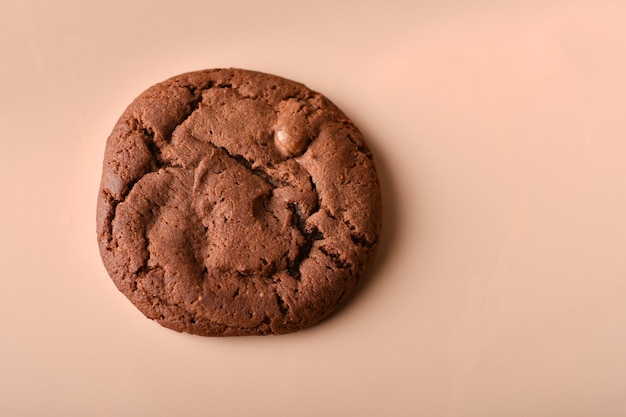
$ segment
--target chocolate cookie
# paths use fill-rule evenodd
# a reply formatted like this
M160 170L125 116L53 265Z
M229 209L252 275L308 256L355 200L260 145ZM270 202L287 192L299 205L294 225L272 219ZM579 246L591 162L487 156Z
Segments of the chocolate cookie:
M369 266L376 250L381 223L381 199L378 181L371 154L357 128L330 100L298 83L271 75L236 69L221 69L193 72L171 78L146 90L126 109L107 140L97 212L97 234L104 265L118 288L148 317L171 329L207 336L243 335L291 332L317 323L342 303Z

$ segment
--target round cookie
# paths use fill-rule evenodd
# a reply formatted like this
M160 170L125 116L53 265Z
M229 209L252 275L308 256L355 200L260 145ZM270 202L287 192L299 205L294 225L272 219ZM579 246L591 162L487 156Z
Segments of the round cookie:
M115 126L107 142L97 208L97 236L104 265L119 290L148 317L173 330L208 336L215 336L289 333L316 323L340 306L371 263L377 246L381 224L381 203L380 190L372 156L357 128L332 102L301 84L272 75L236 69L218 69L181 74L149 88L131 103Z

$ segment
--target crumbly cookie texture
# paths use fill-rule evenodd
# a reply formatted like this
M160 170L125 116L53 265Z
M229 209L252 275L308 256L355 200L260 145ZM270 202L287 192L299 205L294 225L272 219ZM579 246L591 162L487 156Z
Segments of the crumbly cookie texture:
M298 83L272 75L236 69L220 69L194 72L176 76L146 90L125 110L107 141L97 208L97 236L104 265L119 290L146 316L173 330L208 336L275 334L292 332L319 322L342 303L371 263L378 243L381 224L381 195L372 156L356 126L327 98Z

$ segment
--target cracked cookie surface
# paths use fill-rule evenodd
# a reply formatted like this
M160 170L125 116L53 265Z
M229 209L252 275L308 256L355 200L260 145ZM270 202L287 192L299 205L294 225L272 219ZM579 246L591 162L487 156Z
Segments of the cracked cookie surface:
M372 156L359 131L345 115L326 98L301 84L272 75L237 69L215 69L182 74L151 87L134 100L120 118L107 141L97 212L98 243L105 267L120 291L146 316L171 329L209 336L289 333L316 323L336 309L346 298L373 260L381 228L381 205L380 190Z

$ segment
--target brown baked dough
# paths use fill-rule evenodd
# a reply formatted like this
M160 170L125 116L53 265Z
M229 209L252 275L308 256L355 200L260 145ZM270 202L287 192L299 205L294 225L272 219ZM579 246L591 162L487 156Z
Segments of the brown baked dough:
M372 156L359 131L347 117L325 97L297 83L276 76L237 69L215 69L182 74L151 87L134 100L120 118L107 141L97 208L97 236L104 265L119 290L146 316L173 330L211 336L289 333L316 323L340 306L371 263L378 243L381 221L381 195Z

